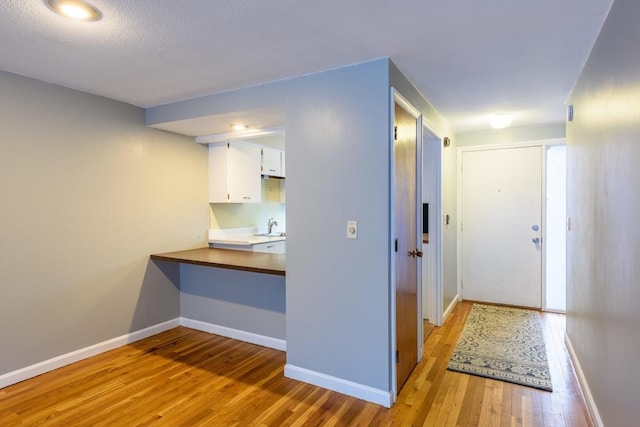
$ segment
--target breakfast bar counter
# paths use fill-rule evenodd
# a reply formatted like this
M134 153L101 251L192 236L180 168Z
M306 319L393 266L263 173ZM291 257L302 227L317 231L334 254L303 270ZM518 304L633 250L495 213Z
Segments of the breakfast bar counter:
M153 254L149 257L154 260L174 262L206 266L276 275L285 276L285 271L286 255L282 254L264 253L211 248L207 247L195 249L157 254Z

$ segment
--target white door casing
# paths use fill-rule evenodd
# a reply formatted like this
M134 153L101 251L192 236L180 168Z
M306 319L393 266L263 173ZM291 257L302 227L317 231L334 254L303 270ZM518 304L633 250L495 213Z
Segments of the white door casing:
M423 270L421 295L423 319L429 319L430 323L441 326L443 322L443 310L442 273L443 269L442 221L442 191L441 187L442 153L442 138L438 137L425 122L423 117L422 132L423 153L422 157L423 181L422 193L423 197L422 203L429 203L429 243L422 246L424 254L422 265Z

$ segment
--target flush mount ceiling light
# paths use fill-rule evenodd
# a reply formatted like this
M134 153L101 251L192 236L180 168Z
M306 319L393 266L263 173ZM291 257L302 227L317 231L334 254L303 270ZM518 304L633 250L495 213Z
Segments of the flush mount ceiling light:
M496 129L500 129L508 127L512 123L512 118L511 114L507 113L501 113L497 114L490 115L489 121L492 127Z
M76 20L87 21L96 21L102 18L102 14L98 9L86 2L81 0L45 0L45 2L50 9L62 16Z
M239 131L241 131L249 129L249 126L245 124L239 123L232 123L228 125L234 130Z

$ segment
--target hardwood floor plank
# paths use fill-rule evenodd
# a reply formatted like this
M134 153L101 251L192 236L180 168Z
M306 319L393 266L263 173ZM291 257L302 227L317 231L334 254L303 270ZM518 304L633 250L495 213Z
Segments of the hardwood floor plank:
M508 383L504 383L502 389L502 400L501 405L502 411L500 417L500 426L504 427L511 426L512 422L512 416L511 412L512 402L511 400L512 396L512 389L513 385Z
M89 426L139 425L144 426L431 426L520 426L590 426L591 422L564 345L564 315L541 313L554 391L549 392L445 370L473 304L463 302L458 304L445 324L434 329L424 344L424 358L416 367L398 396L396 404L390 409L283 377L286 356L283 352L180 327L73 364L0 390L0 426Z

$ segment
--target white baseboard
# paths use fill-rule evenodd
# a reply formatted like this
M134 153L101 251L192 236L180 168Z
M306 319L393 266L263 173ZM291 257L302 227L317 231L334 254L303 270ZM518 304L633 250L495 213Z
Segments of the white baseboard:
M443 314L443 323L445 322L459 301L460 299L458 295L456 295L452 301L446 309Z
M598 411L594 400L589 388L588 383L585 377L578 359L569 337L565 332L565 344L567 349L583 395L585 399L588 411L592 419L592 421L596 427L605 427Z
M165 331L171 329L180 325L179 317L144 329L126 334L106 341L37 363L2 375L0 375L0 389L42 374L102 353L134 342Z
M357 398L381 405L388 408L392 405L393 401L391 392L377 389L357 383L340 378L320 373L296 366L290 364L286 364L284 370L285 377L301 381Z
M180 325L201 331L235 339L246 342L259 345L277 350L286 351L286 340L274 338L240 330L201 321L180 317Z

